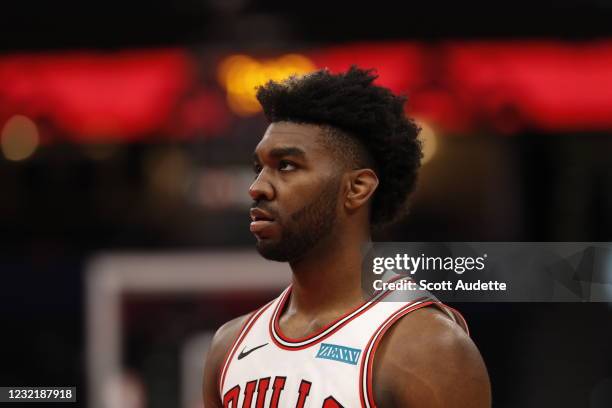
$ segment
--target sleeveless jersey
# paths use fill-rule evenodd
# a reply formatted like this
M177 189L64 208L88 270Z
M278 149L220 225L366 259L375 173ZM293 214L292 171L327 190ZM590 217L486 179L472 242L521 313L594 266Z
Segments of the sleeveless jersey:
M428 291L411 292L410 297L398 290L380 292L370 300L331 323L315 334L296 339L287 338L281 331L278 321L290 297L291 287L287 287L280 296L251 314L243 326L223 362L219 376L219 388L224 408L278 408L282 407L299 408L375 407L372 389L372 371L375 352L384 334L396 321L414 310L429 306L437 306L446 313L467 332L467 326L459 313L438 301Z

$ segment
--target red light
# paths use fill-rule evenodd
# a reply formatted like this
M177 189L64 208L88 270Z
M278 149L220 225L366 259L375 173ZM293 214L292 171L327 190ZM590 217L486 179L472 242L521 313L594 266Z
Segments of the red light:
M62 133L85 141L106 140L115 138L128 139L138 139L160 128L167 119L178 99L191 84L191 62L185 52L176 50L124 52L112 53L84 53L64 55L19 55L0 58L0 96L4 101L0 117L4 117L17 112L36 118L48 119Z
M362 68L368 69L375 68L379 76L377 83L390 89L397 93L404 92L418 84L422 79L422 65L421 46L416 43L363 43L327 48L320 51L314 51L307 54L319 68L327 68L334 72L344 71L352 65L356 65Z
M451 42L434 46L421 43L363 44L331 48L309 54L319 67L327 67L334 71L344 70L354 63L364 68L375 67L380 75L378 82L396 92L408 92L410 113L436 123L447 130L465 132L484 126L505 133L513 133L526 126L556 132L576 130L612 130L612 41L575 44L551 41L523 41L519 42Z

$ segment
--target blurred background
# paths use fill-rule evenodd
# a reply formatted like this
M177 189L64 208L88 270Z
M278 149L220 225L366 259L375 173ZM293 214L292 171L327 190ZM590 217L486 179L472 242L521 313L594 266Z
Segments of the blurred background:
M409 218L375 237L387 241L612 241L612 0L515 1L498 3L463 2L450 6L434 1L400 5L384 0L364 5L353 3L220 0L49 2L26 0L0 6L0 261L1 385L78 386L79 407L197 407L202 360L211 335L220 324L272 298L287 281L287 265L266 263L256 256L248 226L248 186L252 179L250 156L267 125L254 98L254 87L266 81L325 67L337 72L354 64L379 70L378 83L410 97L407 112L421 124L426 156ZM495 407L609 407L612 384L612 307L600 304L454 304L464 312L491 373Z

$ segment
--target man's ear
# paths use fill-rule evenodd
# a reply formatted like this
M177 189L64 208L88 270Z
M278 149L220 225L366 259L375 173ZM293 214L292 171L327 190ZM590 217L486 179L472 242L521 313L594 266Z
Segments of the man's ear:
M379 183L378 177L372 169L365 168L351 171L348 176L347 185L347 190L344 204L346 209L352 212L360 208L366 204L376 189Z

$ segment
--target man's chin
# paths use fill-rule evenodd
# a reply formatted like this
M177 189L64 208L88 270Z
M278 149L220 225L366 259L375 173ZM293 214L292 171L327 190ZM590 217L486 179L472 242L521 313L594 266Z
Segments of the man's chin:
M257 250L262 257L268 260L280 262L287 262L288 260L286 253L279 248L278 244L273 242L269 239L258 239L256 246Z
M295 262L302 258L306 251L295 248L289 248L276 241L269 239L259 239L256 244L256 248L260 255L266 259L271 261L282 262Z

